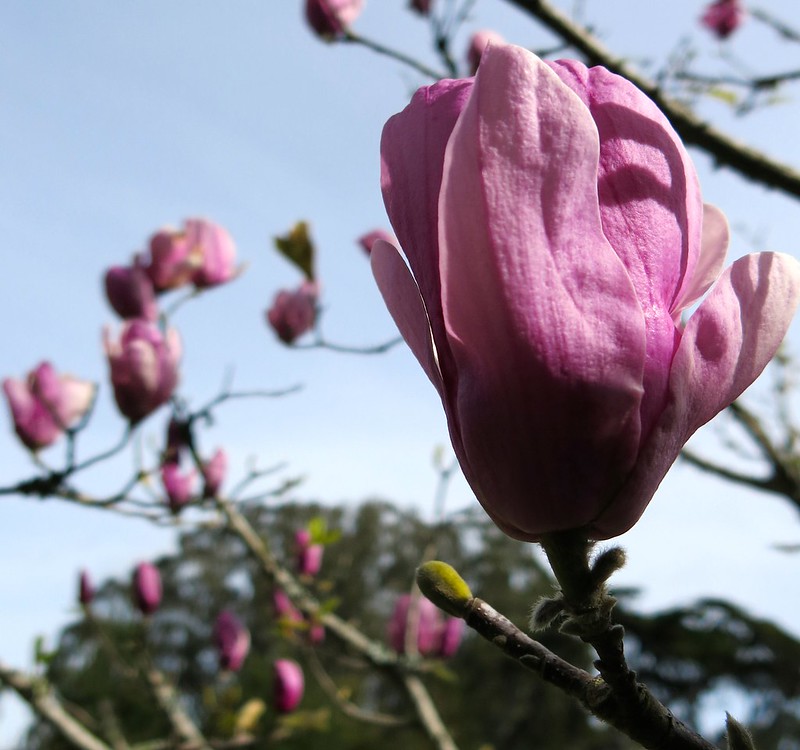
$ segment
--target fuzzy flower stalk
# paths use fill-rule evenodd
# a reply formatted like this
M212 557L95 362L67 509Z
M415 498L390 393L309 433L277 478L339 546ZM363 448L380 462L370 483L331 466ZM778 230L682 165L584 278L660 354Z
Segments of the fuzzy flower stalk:
M777 350L800 300L800 263L778 253L750 254L722 271L728 240L727 222L719 210L703 205L695 169L679 138L657 106L629 82L601 67L589 68L571 59L548 63L513 45L488 45L475 79L445 80L419 90L405 110L387 121L381 143L383 196L393 228L410 268L393 244L377 241L370 259L381 292L398 327L442 399L455 452L469 484L491 518L508 536L527 541L570 529L597 541L622 534L638 520L687 439L753 382ZM686 322L683 313L699 302Z

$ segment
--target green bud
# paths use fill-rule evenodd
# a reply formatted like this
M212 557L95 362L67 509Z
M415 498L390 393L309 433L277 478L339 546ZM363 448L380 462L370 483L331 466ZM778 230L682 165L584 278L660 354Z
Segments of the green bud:
M447 563L440 561L429 561L418 567L416 575L417 583L424 596L445 612L453 616L463 618L466 613L466 607L473 596L467 584L455 569Z

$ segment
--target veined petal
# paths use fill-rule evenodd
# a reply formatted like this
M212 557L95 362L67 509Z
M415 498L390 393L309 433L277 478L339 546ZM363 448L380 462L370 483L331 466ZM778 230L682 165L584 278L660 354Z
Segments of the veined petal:
M704 295L717 279L722 271L729 243L729 229L726 217L718 208L709 204L704 204L701 248L692 279L682 290L681 296L676 302L673 314L677 318L682 310L690 306Z
M622 491L593 524L593 538L602 539L622 534L636 522L685 443L698 428L735 400L758 376L775 353L787 330L800 300L800 263L789 256L775 253L745 255L725 271L688 323L674 359L669 385L669 403L644 447L634 470Z
M388 242L378 239L373 244L370 258L374 276L388 309L394 320L401 334L437 390L442 396L442 380L432 344L430 325L418 286L396 248Z
M387 212L401 247L407 258L425 304L443 371L449 371L449 355L442 321L438 239L438 204L446 145L456 121L472 88L473 79L445 80L418 90L407 107L388 121L384 128L381 141L381 184Z
M597 503L613 494L635 461L639 438L639 419L645 351L644 316L625 268L602 231L597 194L598 134L588 110L545 64L524 49L490 46L482 61L473 91L448 143L439 209L443 317L458 376L454 405L463 446L462 465L479 499L491 498L492 516L504 518L512 536L533 540L543 533L588 524L598 513ZM552 466L571 467L556 473Z

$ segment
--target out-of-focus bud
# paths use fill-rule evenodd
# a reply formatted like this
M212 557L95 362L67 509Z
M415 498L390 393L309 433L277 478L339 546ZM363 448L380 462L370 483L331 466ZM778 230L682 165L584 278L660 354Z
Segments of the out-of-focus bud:
M51 364L45 360L28 374L25 381L9 378L4 379L2 384L17 435L27 448L33 451L50 445L58 439L64 430L73 426L86 414L94 399L95 385L88 381L80 380L69 375L58 375Z
M94 598L95 594L95 589L88 573L86 570L81 570L79 578L79 589L78 596L79 602L82 606L87 607L90 605Z
M219 659L220 669L234 672L240 669L249 651L250 645L250 633L236 615L226 610L219 614L215 623L213 636Z
M296 532L295 537L296 566L298 573L302 575L313 576L320 571L324 549L321 544L311 544L311 535L306 529L302 529Z
M280 589L273 590L273 602L276 613L279 619L290 623L298 623L303 621L303 616L295 607L285 592Z
M392 649L401 654L406 653L406 641L408 629L412 628L416 630L416 638L417 650L421 656L428 656L437 653L439 649L442 625L440 612L436 606L425 597L415 597L412 608L412 598L408 593L399 597L387 628L388 642Z
M372 247L375 241L379 239L386 241L393 245L397 246L397 239L389 232L382 229L374 229L358 238L358 243L368 255L371 253Z
M422 15L425 16L429 15L431 11L432 0L410 0L409 7L413 10Z
M167 497L168 504L171 512L176 515L196 496L195 489L196 471L192 469L186 472L182 472L178 463L170 462L163 464L161 470L162 481Z
M296 662L286 659L278 659L274 664L274 708L279 713L290 713L298 706L302 698L304 690L304 679L302 669Z
M220 447L209 460L202 464L201 471L204 481L204 485L203 496L207 498L214 497L218 494L227 472L227 466L228 462L226 452Z
M138 264L129 267L115 266L108 269L104 278L104 284L107 300L115 312L123 319L141 318L153 322L157 320L159 313L152 281L145 270Z
M720 39L726 39L743 23L745 12L740 0L717 0L708 6L700 20L702 25L708 29Z
M345 31L362 12L366 0L306 0L305 13L307 22L316 34L327 40L333 40L341 37Z
M308 635L308 640L312 645L316 645L324 641L325 637L325 629L323 624L319 622L312 622L309 624Z
M483 53L489 44L505 44L504 38L499 34L491 30L479 30L473 34L470 40L467 52L467 62L472 76L476 74Z
M162 593L161 577L157 568L149 563L140 563L134 571L132 590L134 604L142 614L148 616L155 612L161 603Z
M104 346L109 361L111 380L117 405L121 413L133 424L142 420L170 398L178 381L178 365L181 353L180 339L175 329L168 329L164 337L156 326L146 321L137 319L124 324L119 342L112 340L109 329L104 330Z
M190 256L201 258L201 264L192 277L192 282L198 290L224 284L236 277L241 270L236 265L236 249L232 238L226 229L212 222L202 219L190 219L185 222L185 236L190 248Z
M317 318L317 305L319 290L317 283L305 280L296 291L280 290L266 314L267 321L282 342L291 344L302 335L313 328Z
M461 618L447 617L441 630L438 652L438 656L445 658L450 658L455 654L459 647L463 636L464 628L464 622Z

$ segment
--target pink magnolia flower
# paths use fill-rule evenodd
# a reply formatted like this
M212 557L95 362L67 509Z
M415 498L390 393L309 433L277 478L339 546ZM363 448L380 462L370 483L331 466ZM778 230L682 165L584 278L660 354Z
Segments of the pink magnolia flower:
M9 378L4 379L2 385L10 410L16 433L25 446L34 451L52 444L60 437L64 430L74 426L88 411L93 401L96 387L93 383L75 378L69 375L58 375L50 362L44 361L29 373L25 381Z
M758 376L782 340L800 298L800 263L783 254L749 254L721 273L728 239L727 223L718 209L703 206L695 170L676 133L656 106L630 83L604 69L564 60L548 65L520 47L489 46L475 80L442 81L418 92L405 110L388 121L382 137L382 183L388 214L410 265L410 271L395 248L379 240L372 249L372 268L391 314L442 399L454 448L469 484L493 521L511 537L532 542L553 531L580 530L594 540L622 534L637 521L688 437L732 401ZM709 291L686 324L681 314Z
M205 219L194 218L185 220L183 230L163 229L152 235L149 243L150 257L146 270L156 291L165 291L191 283L199 289L220 285L236 277L240 271L236 264L236 252L234 243L229 233L221 226Z
M178 383L178 366L181 353L180 339L175 329L169 329L163 337L156 325L137 319L124 323L119 341L112 340L109 329L104 330L104 346L109 361L111 380L117 405L121 413L134 424L140 421L169 399Z
M195 487L197 474L194 469L182 473L178 463L168 462L161 466L161 478L167 497L168 504L172 513L176 514L196 496Z
M107 299L115 312L124 319L142 318L151 321L157 321L159 313L153 284L144 268L136 263L131 267L115 266L108 269L104 278L104 285Z
M161 602L162 594L161 578L158 569L150 563L140 563L135 569L133 578L132 593L134 603L141 613L147 616L153 614L158 608Z
M479 30L472 35L470 39L467 51L467 61L471 75L475 75L486 47L490 44L498 45L505 44L504 38L499 34L491 30Z
M391 244L395 244L396 240L390 232L382 229L374 229L358 238L358 242L367 254L368 255L371 253L372 247L376 240L380 239L390 243Z
M326 39L333 39L341 37L348 28L362 12L365 0L306 0L305 10L306 20L315 33Z
M216 620L213 633L214 642L218 653L220 669L234 672L240 670L249 651L250 645L250 632L242 623L236 615L226 610L219 614Z
M413 628L416 632L416 644L418 653L423 656L428 656L436 654L441 644L442 624L440 611L434 604L424 597L415 597L413 609L411 605L412 599L408 593L398 598L387 628L387 634L388 642L392 649L401 654L406 653L406 642L408 627Z
M726 39L740 26L744 19L745 11L740 0L717 0L708 6L700 20L703 25L721 39Z
M319 288L316 282L304 281L296 291L280 290L266 314L267 320L281 341L287 344L291 344L305 333L313 329L316 321Z
M87 607L90 605L94 598L95 594L95 589L87 570L81 570L79 578L79 591L78 596L79 602L82 606Z
M226 452L219 447L210 459L203 463L201 467L201 471L204 481L203 497L215 497L219 492L227 471L227 467L228 461Z
M302 698L304 690L304 679L302 669L296 662L286 659L278 659L274 664L274 707L278 713L289 713L296 709Z

